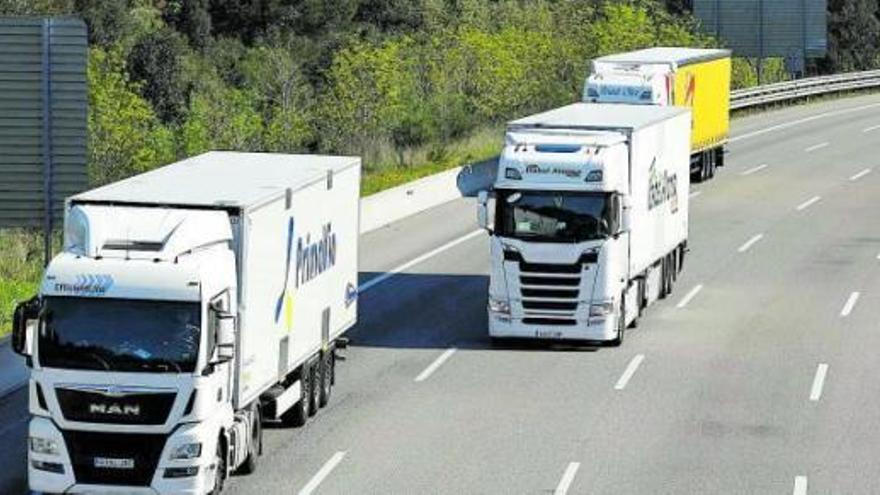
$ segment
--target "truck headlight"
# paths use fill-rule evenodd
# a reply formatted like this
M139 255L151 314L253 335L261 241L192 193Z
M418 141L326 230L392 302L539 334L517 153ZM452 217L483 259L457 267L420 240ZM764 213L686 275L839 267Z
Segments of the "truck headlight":
M594 317L600 318L605 317L611 314L614 310L614 304L611 302L605 302L596 304L596 303L590 305L590 309L589 316Z
M29 440L30 448L33 453L47 455L58 455L59 452L57 443L53 440L39 437L30 437Z
M490 312L497 313L505 314L510 315L510 305L507 300L497 299L490 297L488 306Z
M202 443L191 443L187 444L181 445L172 451L170 458L173 460L186 460L198 458L201 454L202 447Z

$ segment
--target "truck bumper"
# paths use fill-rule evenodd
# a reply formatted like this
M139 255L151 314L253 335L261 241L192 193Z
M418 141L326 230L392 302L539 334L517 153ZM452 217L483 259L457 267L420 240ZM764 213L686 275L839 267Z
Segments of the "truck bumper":
M167 460L167 445L149 486L132 486L85 484L77 482L69 452L62 433L51 420L40 417L33 417L29 426L29 436L53 441L57 449L57 454L36 454L28 446L28 475L29 489L34 492L45 493L118 495L202 495L208 493L213 485L213 471L207 460L193 461L188 465L198 467L197 475L179 478L164 478L166 467L186 467L182 461L176 461L173 465ZM171 437L167 444L172 444Z
M613 341L617 336L617 325L616 316L604 320L594 319L587 321L580 321L575 325L548 325L526 324L522 319L501 317L489 312L489 335L494 338L515 338L561 340L571 340L601 342Z

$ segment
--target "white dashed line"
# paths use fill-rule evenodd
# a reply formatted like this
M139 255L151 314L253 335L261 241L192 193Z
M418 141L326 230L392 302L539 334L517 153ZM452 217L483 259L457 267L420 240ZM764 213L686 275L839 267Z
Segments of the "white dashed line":
M313 493L324 480L344 458L347 453L343 451L339 451L334 454L320 469L298 493L300 495L309 495Z
M438 357L413 380L416 382L420 382L424 381L428 378L454 354L458 349L453 347L448 349Z
M702 192L698 190L699 191L694 191L690 192L689 196L690 198L694 198L703 193Z
M798 211L802 211L821 200L821 196L815 196L810 199L802 203L796 207L797 212Z
M695 287L683 297L676 307L680 309L685 307L703 288L702 284L695 286Z
M867 133L880 129L880 125L876 125L865 128L862 132L864 133Z
M856 181L869 174L872 170L869 168L867 168L855 174L848 179L851 181Z
M632 359L622 375L618 381L615 385L615 390L623 390L637 370L639 366L645 357L643 354L639 354Z
M477 230L453 240L418 257L368 281L362 284L358 288L358 292L362 294L379 284L422 262L477 236L483 233L483 230Z
M828 369L828 364L822 363L818 365L815 375L810 394L810 401L817 402L821 397L824 384Z
M741 173L741 175L746 176L753 174L762 170L768 167L768 164L762 164L747 170Z
M751 238L741 246L737 249L739 253L743 253L750 249L753 245L760 241L764 236L763 234L758 234Z
M823 142L809 147L804 150L804 151L808 153L813 152L826 147L830 145L831 144L827 142Z
M554 492L554 495L566 495L581 464L576 462L572 462L568 464Z
M794 482L793 495L807 495L807 476L800 476L796 476Z
M847 300L840 313L840 317L847 317L851 313L855 306L860 296L860 293L856 291L857 292L852 292Z

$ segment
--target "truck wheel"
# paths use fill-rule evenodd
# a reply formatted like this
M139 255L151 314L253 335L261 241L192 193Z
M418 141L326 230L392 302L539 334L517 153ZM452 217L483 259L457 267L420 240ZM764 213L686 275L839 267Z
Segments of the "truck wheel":
M314 363L311 368L310 374L312 383L310 393L309 416L314 416L318 411L320 401L321 385L321 371L320 358L314 361Z
M262 451L262 423L261 411L257 404L254 404L252 414L253 419L252 432L252 437L248 446L248 455L246 459L239 469L240 474L250 474L256 471L258 461L258 457Z
M300 427L305 425L309 416L311 416L310 411L312 381L310 374L310 368L304 364L301 366L300 377L300 398L298 402L282 415L282 422L286 425Z
M329 402L332 390L333 374L333 370L335 363L333 349L329 349L324 355L321 364L321 384L320 388L319 405L321 407L325 407Z
M214 463L215 463L214 485L210 495L218 495L222 492L226 475L226 453L222 441L218 441Z
M668 256L661 259L659 289L658 299L665 299L668 293L667 291L668 287Z
M621 301L620 308L617 320L617 337L610 342L611 347L619 347L623 342L626 328L625 319L626 312L625 309L625 303L624 294L621 294Z

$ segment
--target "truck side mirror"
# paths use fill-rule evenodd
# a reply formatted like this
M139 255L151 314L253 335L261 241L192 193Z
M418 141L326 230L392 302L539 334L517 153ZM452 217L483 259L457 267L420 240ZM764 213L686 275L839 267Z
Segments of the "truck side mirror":
M40 307L40 303L39 298L35 296L31 299L17 305L14 311L11 344L13 351L20 355L27 357L32 356L32 345L39 319Z
M478 204L477 215L478 223L479 227L485 230L489 231L488 206L488 202L489 196L488 191L483 190L478 192Z
M621 196L618 201L620 214L619 217L619 232L622 233L629 232L631 228L631 209L629 199L626 197Z
M225 363L233 359L235 351L235 316L231 313L225 312L218 312L215 319L216 325L216 355L214 360L215 364Z

